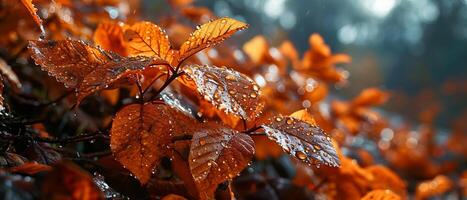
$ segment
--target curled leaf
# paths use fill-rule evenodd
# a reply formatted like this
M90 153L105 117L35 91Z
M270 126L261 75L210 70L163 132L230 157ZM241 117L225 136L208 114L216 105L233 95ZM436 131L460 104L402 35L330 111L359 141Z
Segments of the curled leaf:
M120 163L137 177L142 184L146 183L149 179L155 167L159 162L162 156L166 155L167 145L171 143L172 138L178 135L189 134L193 128L194 121L182 113L164 104L159 104L147 103L143 105L135 104L127 106L122 109L117 113L112 125L110 145L115 157Z
M261 95L259 87L255 82L245 75L230 69L204 65L206 66L191 65L184 68L187 77L184 83L188 85L192 88L196 88L199 94L217 108L227 113L233 114L247 120L255 119L261 112L263 105L260 96Z
M134 57L130 58L121 56L112 52L108 52L80 41L77 41L68 39L59 41L30 41L29 46L33 58L38 65L41 65L42 69L46 71L67 87L76 89L77 94L78 103L87 96L96 91L108 88L114 83L119 80L141 72L146 67L152 64L166 63L162 60L155 60L149 57Z
M331 142L331 138L321 129L315 125L310 124L304 121L290 117L277 116L270 120L267 124L261 125L268 137L277 143L288 153L309 164L319 164L323 163L327 165L336 167L341 165L337 154Z
M233 178L244 169L251 160L254 154L254 143L251 137L243 133L240 133L232 129L215 124L207 124L204 129L201 129L194 133L190 149L189 158L189 164L191 172L199 191L200 191L202 199L206 199L213 198L213 194L217 187L217 185L225 181Z
M189 38L181 45L180 50L180 56L179 60L182 61L197 52L221 42L236 32L243 29L247 28L249 26L245 23L228 17L223 17L207 23L197 27L197 30L193 32Z

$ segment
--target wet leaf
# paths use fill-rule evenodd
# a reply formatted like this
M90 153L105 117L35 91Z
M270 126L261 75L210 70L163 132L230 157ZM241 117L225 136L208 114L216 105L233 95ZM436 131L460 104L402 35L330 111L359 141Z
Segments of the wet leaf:
M130 55L153 56L157 56L168 61L170 64L177 53L171 49L171 45L167 35L160 27L150 22L138 22L129 28L125 30L125 39L127 40L129 47L128 51Z
M245 29L249 26L245 23L228 17L223 17L210 22L204 24L198 27L185 42L181 45L180 50L180 56L179 60L182 61L197 52L221 42L239 30Z
M151 64L165 63L165 61L148 57L135 57L129 58L120 56L114 53L105 51L97 47L92 46L81 41L77 41L68 39L59 41L30 41L29 46L32 56L37 65L41 65L42 69L46 71L67 87L76 89L77 94L78 103L87 96L96 91L108 88L119 80L139 73Z
M443 194L452 189L453 185L454 185L452 181L446 176L442 175L437 176L431 180L424 181L417 185L415 193L415 199L425 199L427 198L439 196Z
M37 15L37 9L32 2L32 0L21 0L22 3L26 8L32 17L34 21L39 27L43 35L45 31L43 27L41 18Z
M182 113L164 104L159 104L147 103L143 105L135 104L127 106L122 109L117 113L112 125L111 134L111 149L115 157L120 163L137 177L142 184L145 184L149 179L156 166L164 155L166 155L167 145L171 143L172 137L185 134L190 134L193 128L194 121Z
M114 52L122 56L127 56L128 54L127 49L127 45L125 41L123 31L122 25L116 22L108 21L100 23L94 33L93 40L97 46L98 45L105 50Z
M331 138L321 129L315 125L310 124L304 121L290 117L277 116L269 120L268 124L261 125L268 137L277 143L289 154L309 164L319 164L323 163L329 166L337 167L341 165L337 154L331 142Z
M260 95L261 95L259 87L255 82L245 75L230 69L211 66L206 66L191 65L184 68L187 77L184 81L190 88L197 89L198 93L218 109L222 110L227 113L233 114L247 120L255 119L260 113L263 107L263 104Z
M41 199L60 200L92 199L99 200L104 199L103 195L99 189L94 183L92 177L86 172L82 170L77 166L70 162L62 162L64 163L59 163L54 166L52 171L45 177L43 183L40 183L41 187Z
M206 127L194 133L190 149L189 158L189 164L191 172L200 193L202 199L212 199L218 184L235 177L244 169L251 160L254 154L254 143L250 136L243 133L240 133L232 129L215 124L210 123L204 126Z
M390 190L373 190L365 195L361 200L401 200L401 197L396 194Z

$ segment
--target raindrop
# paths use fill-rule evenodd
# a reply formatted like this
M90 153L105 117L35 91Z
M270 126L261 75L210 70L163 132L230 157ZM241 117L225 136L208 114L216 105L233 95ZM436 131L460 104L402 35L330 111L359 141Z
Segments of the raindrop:
M206 143L207 142L203 139L200 139L199 142L200 145L205 145Z
M305 160L307 157L307 155L303 152L302 151L298 151L297 153L296 151L296 157L301 160Z

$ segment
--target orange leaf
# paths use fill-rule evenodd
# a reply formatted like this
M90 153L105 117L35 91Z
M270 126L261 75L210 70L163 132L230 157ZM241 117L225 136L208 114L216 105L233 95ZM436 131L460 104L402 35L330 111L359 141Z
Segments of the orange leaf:
M352 105L355 106L369 106L380 105L386 102L388 98L389 95L387 93L380 90L376 88L368 88L364 90L359 94L359 95L352 100Z
M110 21L106 22L100 23L94 33L93 38L94 42L101 47L106 50L115 52L122 56L127 56L128 54L126 48L127 50L127 45L124 38L122 24L119 24L115 22L111 22Z
M118 161L138 178L143 185L149 180L151 173L162 157L166 154L167 146L171 141L172 137L181 134L190 134L189 130L193 130L193 120L180 112L164 104L159 104L147 103L143 105L135 104L127 106L120 110L116 115L112 125L111 134L111 149Z
M243 133L240 133L232 129L215 124L206 124L205 128L194 133L190 149L189 160L189 165L196 184L201 194L201 199L212 199L218 184L235 177L244 169L251 160L255 152L254 143L251 137Z
M307 109L303 109L298 111L296 111L289 116L299 120L303 121L316 126L317 124L315 120L308 111Z
M85 199L102 200L104 199L103 195L98 187L94 183L90 175L86 172L82 170L77 166L70 162L63 162L65 163L60 163L54 166L52 171L44 178L44 182L41 183L42 190L41 191L41 199L60 200L70 200Z
M415 199L425 199L430 197L434 197L442 194L450 190L453 186L453 182L447 177L443 175L439 175L434 178L435 179L425 181L417 185L415 195Z
M277 143L289 154L309 164L319 164L323 163L327 165L335 167L340 166L340 162L337 154L331 142L331 138L318 127L301 120L296 119L292 117L285 117L279 116L269 120L268 124L261 125L268 137Z
M21 0L22 3L26 8L32 17L35 22L39 27L41 31L42 35L45 32L42 24L42 20L40 18L37 14L37 9L32 2L32 0Z
M251 39L243 45L243 50L250 58L253 62L257 64L261 64L264 60L267 60L270 55L269 54L269 45L265 37L260 35L258 35Z
M261 93L257 84L247 76L230 69L211 66L206 66L191 65L184 68L187 78L182 82L185 84L194 89L196 88L199 94L217 108L227 113L230 113L238 116L246 120L251 120L256 118L263 108L263 104L260 98Z
M18 173L32 175L36 174L40 172L46 171L50 171L51 169L51 167L47 165L36 163L38 162L28 162L18 166L7 169L12 173Z
M401 200L400 196L389 190L373 190L365 195L361 200Z
M150 22L144 22L139 22L133 25L129 28L125 30L125 38L128 42L129 48L128 50L130 55L152 56L156 56L166 60L171 63L177 53L171 49L171 45L167 35L160 27Z
M247 24L228 17L223 17L210 22L204 24L198 27L185 42L181 45L180 50L180 56L179 61L183 61L188 57L196 53L197 52L221 42L236 32L243 29L247 28L248 26Z
M174 194L170 194L165 196L160 200L187 200L187 199L181 196Z
M29 46L32 56L36 63L42 66L42 69L46 71L60 82L64 83L66 87L75 88L77 93L77 105L87 96L99 90L109 88L114 83L121 79L126 78L141 72L146 67L152 64L166 63L165 61L148 57L137 57L129 58L120 56L114 53L105 51L97 47L92 46L81 41L67 40L59 41L30 41Z

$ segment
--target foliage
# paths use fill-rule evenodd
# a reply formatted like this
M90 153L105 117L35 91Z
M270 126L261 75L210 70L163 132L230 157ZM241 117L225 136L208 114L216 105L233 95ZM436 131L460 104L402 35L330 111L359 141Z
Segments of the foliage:
M16 36L1 39L0 74L0 182L15 180L12 188L6 188L3 198L12 195L20 199L213 199L286 198L295 193L298 198L361 199L406 199L414 192L407 189L415 177L429 179L437 175L456 172L456 163L449 166L441 166L432 160L436 146L432 143L433 131L429 128L418 131L425 135L415 145L405 129L395 130L381 113L371 108L387 101L390 93L374 88L366 89L350 101L331 99L328 95L331 86L347 84L347 72L337 65L351 62L351 57L345 54L334 54L318 33L311 34L309 38L310 49L301 57L291 41L284 41L279 48L271 47L265 36L257 36L244 44L242 49L220 43L239 31L247 28L248 24L229 17L216 17L209 9L194 6L191 1L167 1L177 14L156 24L138 20L133 16L120 12L117 20L111 20L106 10L135 5L127 1L41 1L35 2L25 0L16 3L2 1L1 11L18 13L23 22L18 20L0 24L0 29ZM421 199L448 193L455 185L448 177L440 175L432 181L419 183L414 196ZM381 158L375 158L363 148L353 146L349 141L363 139L377 145ZM202 24L193 29L186 24L187 19ZM457 152L465 152L465 147L450 145ZM417 174L395 172L417 170ZM380 165L383 158L390 166ZM30 31L26 34L21 26L26 26ZM348 152L360 152L359 157ZM454 136L465 139L461 133ZM31 180L38 182L33 187ZM291 156L282 156L283 152Z

